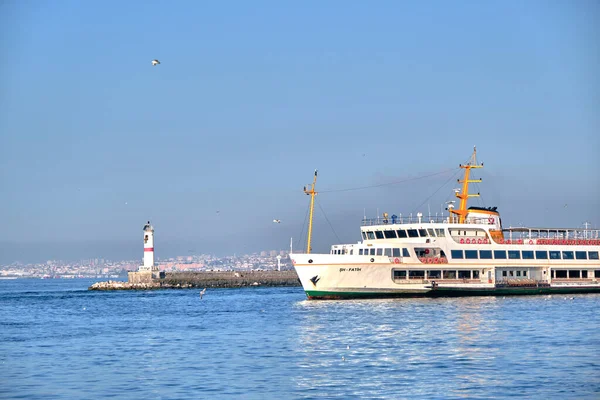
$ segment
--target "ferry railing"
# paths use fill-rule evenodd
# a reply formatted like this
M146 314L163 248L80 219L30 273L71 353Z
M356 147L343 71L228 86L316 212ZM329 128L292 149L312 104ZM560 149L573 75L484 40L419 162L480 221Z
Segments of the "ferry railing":
M600 245L600 230L584 229L552 229L520 228L508 228L503 231L503 242L506 244L550 244L573 245Z
M363 218L361 222L361 226L366 226L394 224L408 224L417 223L423 224L428 223L437 224L446 223L444 224L453 223L457 223L457 218L445 216L422 216L420 217L411 215L407 216L396 216L394 215L387 218L382 217L370 218ZM490 218L472 217L467 219L462 223L467 224L476 224L495 225L495 218Z

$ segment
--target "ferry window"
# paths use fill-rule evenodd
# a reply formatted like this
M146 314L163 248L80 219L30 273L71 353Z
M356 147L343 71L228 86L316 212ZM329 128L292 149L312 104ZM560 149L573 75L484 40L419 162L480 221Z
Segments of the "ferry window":
M365 232L364 231L360 233L362 233L363 240L366 240L367 238L367 236Z
M522 275L523 277L527 277L527 271L525 270L526 271L522 271Z
M370 250L370 255L375 255L375 250L376 249L372 248L368 250Z
M514 276L514 272L513 271L509 271L509 276L512 277Z
M463 250L451 250L451 258L456 259L463 259Z
M372 231L368 231L367 234L368 239L370 240L374 240L375 238L374 233Z
M430 228L428 230L429 236L434 237L435 237L434 229Z
M508 253L508 258L511 259L520 259L520 251L518 250L509 250Z
M555 270L555 278L567 278L567 270Z
M445 236L445 232L444 229L436 229L436 233L438 237L443 237Z
M382 239L384 238L383 233L382 231L375 231L375 235L377 239Z
M529 250L523 250L522 253L522 258L525 259L534 259L534 255L533 251Z
M587 252L585 251L576 251L575 253L576 259L580 260L583 259L583 260L587 259Z
M420 237L426 237L428 236L427 231L426 229L420 229L418 230Z
M441 279L441 270L430 270L432 271L427 271L427 278L430 279Z
M472 278L475 279L479 279L480 277L479 272L481 271L477 270L473 270L472 273Z
M497 259L506 259L506 251L504 250L494 250L494 258Z
M563 251L562 254L562 258L565 260L569 260L574 259L573 251Z
M405 230L403 229L395 231L397 232L398 238L407 238L407 234Z
M406 271L402 270L403 271L398 270L394 270L393 273L393 278L396 279L406 279Z
M410 257L410 256L409 252L407 248L403 248L402 251L403 257Z
M443 279L456 279L456 271L443 271Z
M492 251L490 250L481 250L480 249L479 254L480 259L492 259Z
M390 257L392 256L392 250L391 248L387 248L385 249L384 250L384 255Z
M600 278L600 270L595 270L594 273L595 278Z
M548 259L548 252L546 251L536 251L535 253L536 259Z
M465 250L465 258L468 259L477 259L478 257L477 250Z
M597 260L599 259L599 255L598 251L589 251L588 254L589 259L592 260Z
M376 255L378 256L382 256L383 254L383 250L382 248L378 248L377 250L376 248Z
M353 249L350 249L350 250L349 254L352 255L353 255Z
M387 230L383 232L386 239L397 238L396 233L394 230Z
M569 274L568 272L569 278L580 278L580 271L578 270L569 270Z
M363 248L359 249L359 255L363 255L363 249L361 249Z
M471 271L460 271L459 269L458 274L458 279L470 279L471 275Z
M393 248L392 251L393 257L400 257L400 248Z
M521 271L516 271L516 276L520 277L521 275Z
M502 275L503 277L507 277L507 271L502 271Z
M408 235L410 238L414 238L418 237L418 233L416 229L409 229L408 231L407 229Z
M416 270L414 271L409 271L409 279L424 279L425 275L425 271L423 270Z
M582 270L581 273L581 278L586 279L588 276L588 271L586 270Z
M560 251L549 251L550 259L561 259L560 252Z

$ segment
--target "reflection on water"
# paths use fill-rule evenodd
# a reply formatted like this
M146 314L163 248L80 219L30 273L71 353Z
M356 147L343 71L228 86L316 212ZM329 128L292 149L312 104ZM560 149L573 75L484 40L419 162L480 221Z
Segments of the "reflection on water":
M299 314L297 351L302 355L301 362L304 372L295 376L295 383L301 388L327 387L326 393L342 392L355 397L384 396L391 398L425 397L464 398L515 395L541 398L554 396L558 393L577 393L578 398L595 398L600 392L600 365L591 354L600 352L599 332L593 331L593 339L584 335L591 333L585 319L595 317L600 301L600 296L579 296L578 305L565 303L564 299L550 299L546 297L534 297L434 299L357 300L347 301L301 301L295 304ZM572 383L573 375L582 373L564 364L565 346L549 351L548 347L557 342L556 334L578 343L578 350L569 354L585 358L588 366L583 374L596 377L585 383L585 389ZM591 352L586 357L584 348ZM564 379L571 381L564 386ZM573 319L579 322L572 325Z
M0 398L91 398L141 398L282 399L329 398L425 399L436 398L600 398L600 335L598 319L599 295L582 295L568 301L559 296L489 298L308 301L300 288L212 289L200 301L197 290L170 290L150 292L97 293L80 289L90 283L0 281Z

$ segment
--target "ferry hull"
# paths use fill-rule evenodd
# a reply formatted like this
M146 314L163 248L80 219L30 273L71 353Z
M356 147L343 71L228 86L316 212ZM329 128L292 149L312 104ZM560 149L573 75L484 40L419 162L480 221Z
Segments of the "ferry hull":
M549 295L554 294L559 295L600 293L600 286L589 287L543 287L545 288L527 287L495 288L461 288L451 287L425 291L402 291L392 292L349 290L332 290L328 291L312 290L305 290L308 299L313 300L363 299L402 298L415 298L464 297L487 296L509 296L532 295Z

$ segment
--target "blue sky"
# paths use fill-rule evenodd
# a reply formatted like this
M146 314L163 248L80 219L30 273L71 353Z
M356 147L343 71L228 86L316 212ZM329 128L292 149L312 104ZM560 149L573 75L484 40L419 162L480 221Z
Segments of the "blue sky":
M17 259L141 257L139 240L144 222L150 218L157 230L157 255L165 257L193 253L229 254L288 247L290 236L299 245L308 199L301 191L319 168L318 191L368 186L422 176L451 169L468 159L474 144L486 168L480 172L482 198L471 205L499 206L505 225L580 226L585 220L600 228L600 138L600 45L600 3L593 1L477 1L385 2L332 1L280 2L110 1L94 2L8 1L0 4L0 180L0 263ZM453 171L420 180L357 191L321 193L318 197L313 248L321 252L337 241L357 241L362 213L437 211L451 195ZM155 57L162 63L155 68L149 63Z

